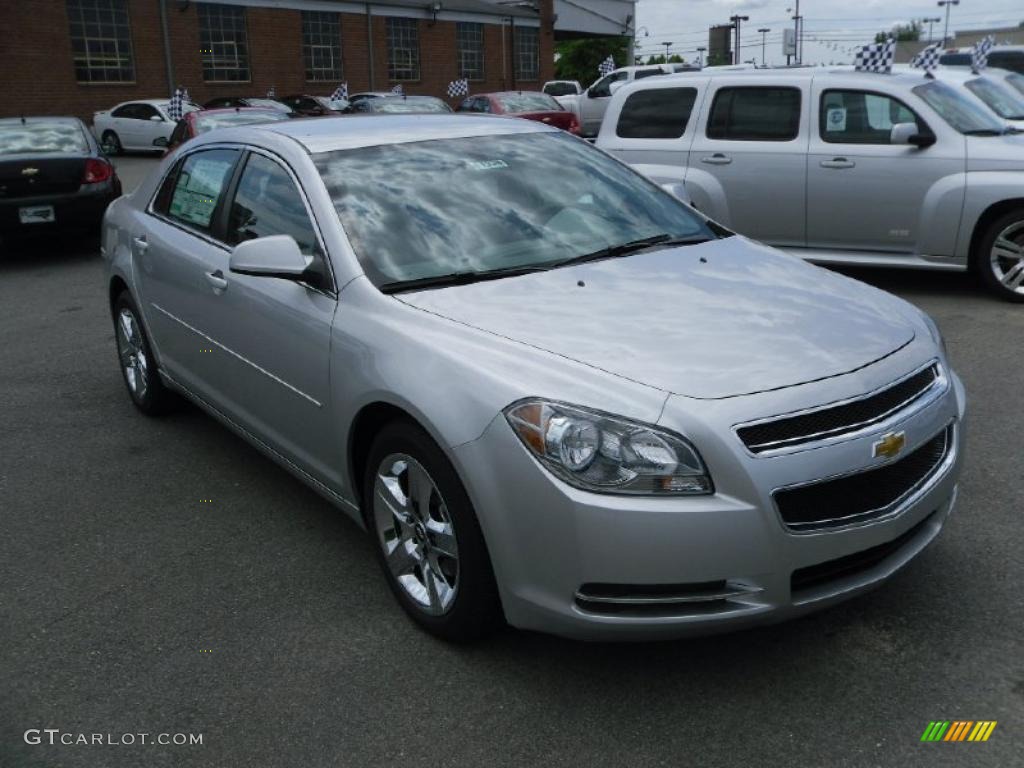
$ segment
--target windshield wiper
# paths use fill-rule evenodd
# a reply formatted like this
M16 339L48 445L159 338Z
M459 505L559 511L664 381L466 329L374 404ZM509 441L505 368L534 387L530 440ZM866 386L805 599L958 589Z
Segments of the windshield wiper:
M964 135L973 136L996 136L1003 135L1007 132L1006 130L988 129L972 129L964 132Z
M424 289L462 285L545 271L548 266L527 266L496 269L492 270L451 273L389 282L378 287L383 293L388 294Z
M662 246L689 245L707 242L712 238L699 236L686 238L682 237L674 237L666 232L655 235L630 241L614 246L610 246L588 253L553 263L550 267L559 267L585 263L604 259L622 257L657 245Z

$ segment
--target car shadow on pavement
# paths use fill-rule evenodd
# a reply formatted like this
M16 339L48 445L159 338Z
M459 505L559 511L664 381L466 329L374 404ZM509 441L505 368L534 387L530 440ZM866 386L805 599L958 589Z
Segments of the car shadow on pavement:
M884 290L901 295L923 296L928 295L969 296L973 298L985 297L987 293L981 283L974 275L962 272L874 267L855 267L849 266L837 267L829 265L829 269Z
M7 272L53 268L71 264L77 264L99 260L99 235L60 233L48 233L21 238L0 240L0 272Z

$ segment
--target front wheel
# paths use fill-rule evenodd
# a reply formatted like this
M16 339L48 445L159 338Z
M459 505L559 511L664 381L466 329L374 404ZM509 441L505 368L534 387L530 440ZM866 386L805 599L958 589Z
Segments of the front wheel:
M974 264L987 288L1003 298L1015 302L1024 302L1024 209L1017 209L1002 216L991 224L979 244Z
M363 483L364 511L378 557L391 588L402 607L421 627L441 638L458 642L474 641L488 634L501 623L501 606L485 542L471 502L451 463L426 432L410 422L398 421L385 426L373 441Z

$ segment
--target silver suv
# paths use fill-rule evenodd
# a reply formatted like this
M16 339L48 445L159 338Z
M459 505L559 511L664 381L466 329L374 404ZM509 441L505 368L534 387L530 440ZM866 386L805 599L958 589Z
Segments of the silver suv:
M1009 300L1024 301L1024 136L1008 134L1003 123L956 87L918 72L887 75L808 68L670 75L632 83L614 94L596 144L663 185L682 183L694 206L726 226L804 258L821 263L868 264L976 271L990 288Z

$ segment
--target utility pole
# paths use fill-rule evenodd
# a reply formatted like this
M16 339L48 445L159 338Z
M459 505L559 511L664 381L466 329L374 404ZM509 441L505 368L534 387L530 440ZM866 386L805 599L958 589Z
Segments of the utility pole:
M766 66L765 56L766 44L766 34L771 30L768 28L759 28L758 32L762 34L762 67Z
M943 39L943 47L948 46L948 33L950 13L950 6L959 5L959 0L938 0L938 7L945 7L945 25Z
M930 45L933 41L932 27L933 23L937 23L943 20L939 17L932 18L925 18L921 21L928 24L928 45Z
M745 21L749 21L749 16L734 15L729 18L734 28L735 32L734 38L735 42L735 48L733 56L733 64L740 64L741 27L741 22Z

